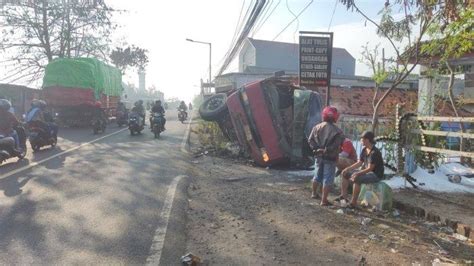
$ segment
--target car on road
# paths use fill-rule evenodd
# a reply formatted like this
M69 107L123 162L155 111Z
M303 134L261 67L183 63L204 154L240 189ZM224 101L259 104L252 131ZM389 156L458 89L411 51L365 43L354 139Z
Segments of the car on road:
M227 93L218 93L205 100L199 109L201 117L205 120L218 122L223 131L232 132L225 134L230 138L234 137L238 142L249 154L256 163L263 166L269 166L291 162L297 162L303 159L307 148L307 139L313 126L321 121L321 97L318 93L293 85L292 80L281 78L270 78L248 84L238 89Z

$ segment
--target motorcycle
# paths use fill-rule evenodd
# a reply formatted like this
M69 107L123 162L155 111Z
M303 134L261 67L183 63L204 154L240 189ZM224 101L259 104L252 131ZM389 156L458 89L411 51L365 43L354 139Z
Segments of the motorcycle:
M187 112L183 109L179 109L178 118L181 123L185 123L184 122L187 118Z
M130 133L132 136L136 134L134 133L140 134L142 130L143 132L144 126L143 120L142 118L139 114L135 113L131 113L133 114L130 114L128 122Z
M42 126L36 123L33 123L29 125L29 132L30 130L29 139L30 143L33 150L35 152L40 151L41 147L48 146L55 147L57 143L57 135L53 134L53 132L49 132Z
M93 131L93 132L95 135L100 133L104 133L106 129L106 122L101 119L95 118L92 123Z
M164 129L164 115L161 113L154 113L152 116L152 131L154 134L155 138L159 138L162 131L163 133Z
M17 133L20 141L20 146L21 150L20 153L14 151L15 143L15 142L14 138L10 137L6 137L2 135L0 135L0 164L1 164L8 159L15 157L18 157L18 159L22 159L26 156L27 152L26 141L26 136L25 129L21 126L19 126L14 129L18 132Z
M122 111L118 111L116 116L116 120L119 127L123 127L122 126L127 124L128 116L127 118L128 114L126 112Z

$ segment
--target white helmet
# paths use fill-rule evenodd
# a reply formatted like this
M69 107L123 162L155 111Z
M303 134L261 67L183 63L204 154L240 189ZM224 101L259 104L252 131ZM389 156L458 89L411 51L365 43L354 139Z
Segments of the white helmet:
M12 107L11 102L5 99L0 99L0 108L6 111L9 111L11 107Z

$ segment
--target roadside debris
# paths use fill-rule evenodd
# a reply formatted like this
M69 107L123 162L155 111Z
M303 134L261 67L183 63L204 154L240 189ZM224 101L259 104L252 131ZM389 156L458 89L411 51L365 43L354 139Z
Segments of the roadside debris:
M399 217L400 216L400 212L396 209L395 208L392 212L393 217Z
M192 254L193 253L189 253L181 257L181 261L183 266L186 265L186 266L188 265L195 266L202 265L201 258Z
M232 178L218 178L221 180L229 182L235 182L244 180L248 178L249 177L236 177Z
M345 214L345 213L343 209L339 209L335 212L338 214Z
M362 219L361 217L361 223L364 227L365 226L369 225L372 221L372 219L367 217L363 217Z
M461 183L462 177L459 175L450 175L449 177L448 175L448 180L453 183Z
M367 265L367 261L365 257L361 257L359 260L358 266L359 264L359 266L363 266Z
M455 239L462 241L467 241L468 239L467 237L457 233L454 233L453 236Z
M376 226L382 229L390 229L390 227L388 225L384 224L379 224Z

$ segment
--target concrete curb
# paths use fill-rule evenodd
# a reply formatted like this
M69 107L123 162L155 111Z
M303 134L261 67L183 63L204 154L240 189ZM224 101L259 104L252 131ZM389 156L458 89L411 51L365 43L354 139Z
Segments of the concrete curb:
M189 153L190 139L192 125L193 119L195 115L194 112L192 112L190 117L188 127L187 127L185 135L181 144L181 152L185 153Z
M408 214L413 215L426 220L430 222L440 223L448 227L452 228L455 232L464 236L474 241L474 226L465 224L461 221L457 221L451 217L446 217L445 215L426 210L424 208L405 203L397 200L393 200L393 207Z
M186 229L187 221L188 199L188 195L187 191L190 182L190 178L185 176L181 179L177 185L176 191L173 202L173 205L171 209L166 235L164 241L163 248L159 265L181 265L180 257L186 254Z

